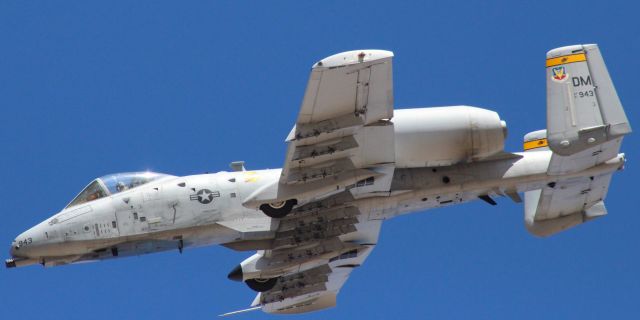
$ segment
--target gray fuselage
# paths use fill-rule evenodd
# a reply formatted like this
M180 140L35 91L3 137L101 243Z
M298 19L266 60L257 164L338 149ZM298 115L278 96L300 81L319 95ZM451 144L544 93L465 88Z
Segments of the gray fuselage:
M222 244L238 250L262 249L265 240L272 239L278 227L278 220L270 218L260 211L243 205L243 200L257 190L280 179L280 169L228 172L179 177L169 176L120 193L66 209L19 235L11 245L11 253L18 266L37 263L50 266L83 261L100 260L170 250L181 250L188 247ZM354 185L349 189L362 213L360 219L378 220L391 218L403 214L475 200L482 195L510 195L541 188L560 177L546 175L552 151L515 153L505 159L490 160L440 167L418 168L396 168L389 194L366 193L366 186ZM622 161L612 161L590 169L586 172L580 172L579 176L605 174L620 168ZM253 242L262 244L253 247Z

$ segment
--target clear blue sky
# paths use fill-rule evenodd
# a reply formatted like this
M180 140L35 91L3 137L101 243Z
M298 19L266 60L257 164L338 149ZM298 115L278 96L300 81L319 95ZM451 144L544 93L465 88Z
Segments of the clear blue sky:
M229 161L244 160L251 169L280 167L284 158L284 139L295 120L311 64L326 56L351 49L376 48L394 51L395 107L466 104L495 109L509 124L508 150L519 151L523 134L545 127L545 52L554 47L579 43L599 43L633 127L640 131L638 78L640 43L639 8L628 1L536 1L515 5L516 1L484 1L456 2L332 1L249 2L235 1L72 1L1 1L0 6L0 190L1 199L0 248L6 258L10 242L18 233L57 212L94 177L113 172L151 170L180 175L227 170ZM637 207L638 137L635 132L622 145L628 157L627 169L614 177L607 200L609 216L549 239L531 237L523 227L523 207L501 198L496 208L480 202L405 216L386 222L377 248L363 266L354 272L340 294L337 308L295 319L411 318L454 319L627 319L640 317L640 232L640 211ZM0 317L4 319L121 319L166 318L212 319L218 314L248 306L255 294L243 285L226 279L226 274L249 254L218 247L208 247L90 264L0 270ZM273 318L257 311L237 319Z

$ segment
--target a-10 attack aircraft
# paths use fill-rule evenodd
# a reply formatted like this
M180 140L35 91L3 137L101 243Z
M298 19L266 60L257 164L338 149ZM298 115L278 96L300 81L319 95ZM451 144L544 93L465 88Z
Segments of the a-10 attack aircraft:
M288 146L283 169L246 171L242 162L231 163L233 171L180 177L149 172L112 174L94 180L60 212L19 235L12 244L6 267L19 267L38 263L47 266L116 258L190 247L219 244L238 251L258 251L231 270L227 278L245 283L258 293L248 310L261 309L268 313L302 313L335 306L337 294L355 267L361 266L376 245L382 221L407 213L457 204L478 199L495 206L495 196L507 196L515 202L522 202L519 193L524 192L524 222L528 231L537 236L549 236L606 214L604 200L613 173L623 168L626 159L619 151L623 138L631 129L597 45L564 46L547 52L546 64L547 98L547 128L524 136L524 152L505 153L506 124L494 111L468 106L405 109L393 110L392 52L379 50L357 50L329 56L313 65L296 123L286 139Z

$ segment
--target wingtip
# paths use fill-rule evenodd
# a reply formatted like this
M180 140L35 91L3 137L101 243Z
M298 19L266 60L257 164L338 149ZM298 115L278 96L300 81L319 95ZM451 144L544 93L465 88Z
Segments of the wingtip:
M325 58L313 65L313 68L317 68L321 67L326 68L331 68L344 66L393 57L394 55L392 51L372 49L362 49L360 50L355 50L338 53Z

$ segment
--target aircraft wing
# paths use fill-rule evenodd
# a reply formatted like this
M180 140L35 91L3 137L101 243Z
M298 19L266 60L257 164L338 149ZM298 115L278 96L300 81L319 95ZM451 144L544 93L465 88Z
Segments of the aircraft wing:
M332 307L336 304L336 296L353 270L361 265L371 252L377 243L382 220L369 220L368 215L361 213L350 192L346 191L321 200L297 208L287 216L279 221L279 225L270 250L261 250L241 264L243 272L250 273L261 278L279 277L277 283L271 290L259 293L253 302L252 307L259 307L266 313L300 313Z
M393 116L392 52L380 50L357 50L340 53L321 60L313 65L296 123L285 140L288 145L284 163L279 181L255 192L244 200L243 204L248 207L258 207L265 203L273 203L295 199L299 205L321 199L346 189L350 186L369 179L370 183L363 193L389 192L395 160L394 127L390 120Z
M331 178L335 181L345 181L345 186L372 174L366 169L395 162L393 124L389 121L393 116L392 52L380 50L357 50L337 54L323 59L313 66L296 123L287 138L288 148L280 180L281 185L294 185L315 183L312 189L320 190L324 179Z
M336 305L336 297L353 270L361 265L374 247L374 244L367 246L362 245L343 253L336 252L335 256L326 263L311 269L281 277L274 288L266 292L258 293L251 306L261 306L262 310L267 313L286 314L303 313L332 307Z
M230 279L278 279L275 287L256 296L252 306L269 313L301 313L335 306L337 294L354 268L362 264L376 244L382 220L370 220L368 215L361 212L354 200L373 194L389 192L395 163L394 129L393 125L392 52L379 50L357 50L337 54L321 60L313 66L296 123L286 140L288 147L280 179L272 185L268 185L246 198L243 204L253 206L296 198L298 205L286 216L277 220L278 225L273 242L246 260L230 274Z

